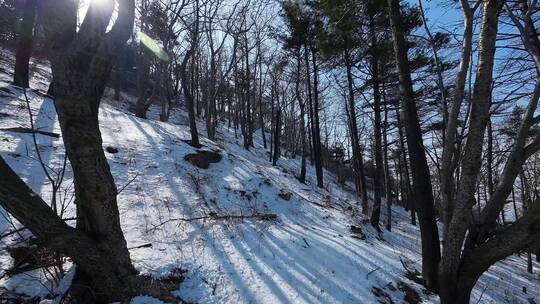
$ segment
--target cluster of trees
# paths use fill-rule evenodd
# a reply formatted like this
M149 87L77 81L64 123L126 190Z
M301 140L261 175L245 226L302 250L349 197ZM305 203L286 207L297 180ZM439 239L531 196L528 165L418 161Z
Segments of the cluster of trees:
M395 196L408 201L413 217L417 214L422 238L422 274L426 288L439 293L442 303L468 303L472 289L481 275L494 263L516 252L527 251L531 270L531 251L538 253L540 241L537 180L527 178L538 174L537 161L540 137L539 118L537 107L539 95L538 36L535 19L539 9L536 1L477 1L472 4L465 0L460 1L464 24L462 33L453 33L462 45L458 50L452 45L449 33L433 33L426 21L421 0L413 7L397 0L379 1L321 1L285 2L283 6L290 34L285 38L285 48L296 52L297 70L304 69L305 79L296 79L306 88L308 104L317 109L317 98L310 104L310 63L297 53L311 54L313 77L317 78L317 71L333 75L329 85L342 89L349 137L350 163L364 212L370 215L372 225L378 230L383 196L388 204L387 229L391 228L390 203ZM368 116L371 143L368 167L372 174L367 176L358 123ZM513 220L507 221L504 206L510 203L514 205ZM519 189L523 211L517 211L515 194ZM368 209L367 198L368 189L373 191L373 205ZM439 218L444 228L441 236L436 226ZM390 166L391 149L398 163ZM507 26L505 33L498 30L501 22ZM311 91L321 90L314 81ZM311 122L316 125L318 119L314 116ZM316 68L315 59L319 60L320 68Z
M218 124L234 129L246 149L254 148L254 135L259 132L270 160L275 166L284 152L301 159L296 178L307 184L307 162L314 164L317 186L324 187L323 167L335 173L342 183L352 180L363 211L379 231L382 214L386 214L385 228L391 230L391 204L396 201L410 210L412 224L419 223L422 240L422 278L427 288L440 294L442 303L468 303L475 282L492 264L512 254L526 251L531 262L533 252L540 256L540 193L538 188L540 136L538 105L540 94L540 42L536 28L539 8L536 0L459 0L463 21L462 32L437 32L429 27L421 0L414 7L404 1L346 0L283 1L277 9L272 1L232 0L118 0L118 11L111 2L92 1L83 20L79 20L77 0L52 0L47 6L36 0L5 1L0 6L0 41L5 44L16 41L15 85L28 88L28 68L32 47L45 43L53 74L51 87L70 164L74 171L77 208L77 228L68 227L0 158L0 204L47 245L70 256L81 270L79 279L94 287L99 300L121 299L143 291L167 299L167 286L138 277L132 266L119 223L116 195L117 191L102 148L97 115L101 96L107 84L115 88L117 99L123 90L138 96L131 110L143 119L152 105L160 106L160 119L167 122L171 108L182 105L189 115L192 146L200 146L197 118L204 119L207 138L218 139ZM441 236L437 227L437 220L444 226ZM368 191L373 193L372 205L368 201ZM8 21L18 19L16 29ZM512 203L512 215L504 207Z

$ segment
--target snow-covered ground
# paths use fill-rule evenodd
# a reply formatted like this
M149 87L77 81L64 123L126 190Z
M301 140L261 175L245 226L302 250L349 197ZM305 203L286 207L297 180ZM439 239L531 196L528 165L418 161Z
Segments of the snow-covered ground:
M420 269L420 240L418 227L410 225L407 213L399 207L393 207L393 231L379 234L368 225L358 210L357 201L351 189L338 186L333 175L325 171L325 189L316 188L313 168L308 168L308 184L301 184L295 177L299 167L299 159L281 158L277 167L272 167L258 131L255 137L255 148L248 151L242 148L241 138L236 139L233 131L220 125L216 143L202 138L203 150L217 151L224 158L207 169L198 169L183 159L187 154L196 153L196 149L184 142L190 138L186 115L180 110L174 110L170 123L139 119L126 111L127 96L122 103L106 98L100 110L100 122L104 146L118 148L117 154L106 153L120 193L118 199L122 224L134 265L143 273L163 277L178 269L185 270L186 279L179 287L178 294L185 300L196 303L404 303L403 283L415 289L426 303L438 303L437 296L426 294L421 286L406 278L404 267ZM13 54L2 51L0 58L0 95L0 154L35 191L50 202L51 186L38 161L31 135L2 130L15 127L29 127L29 118L23 92L9 85ZM535 263L535 275L526 274L526 260L524 255L511 257L495 265L481 278L474 291L471 303L532 303L540 301L539 264ZM46 297L51 293L60 293L69 283L69 275L58 289L49 282L47 272L38 270L9 277L2 274L13 263L5 248L19 240L19 234L0 240L0 295L2 290L32 297ZM60 133L52 101L33 91L27 91L38 130ZM51 171L61 169L64 159L63 139L37 135L38 147L42 158ZM178 220L208 216L209 214L243 216L258 214L276 214L278 220L240 219L205 219L188 221ZM42 64L34 66L32 89L45 90L49 71ZM60 193L60 201L68 203L72 200L72 176L69 165ZM0 235L13 229L3 212L0 216ZM350 230L351 225L361 227L367 237L364 241ZM136 303L161 303L156 300L141 296L131 302ZM71 203L63 217L68 218L74 216ZM205 134L204 126L201 121L199 128L201 137ZM157 117L157 109L152 109L151 117ZM152 247L132 248L148 244Z

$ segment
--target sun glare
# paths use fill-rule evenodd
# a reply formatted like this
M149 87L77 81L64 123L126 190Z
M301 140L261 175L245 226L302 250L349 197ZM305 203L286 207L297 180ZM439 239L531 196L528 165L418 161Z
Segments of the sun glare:
M104 5L110 3L114 3L114 0L88 0L86 1L95 2L95 4L100 5Z
M115 9L114 9L110 24L109 25L109 30L112 25L116 19L117 15L117 4L116 0L80 0L78 14L79 24L82 23L91 4L93 3L97 7L95 8L101 7L105 7L110 5L114 5Z

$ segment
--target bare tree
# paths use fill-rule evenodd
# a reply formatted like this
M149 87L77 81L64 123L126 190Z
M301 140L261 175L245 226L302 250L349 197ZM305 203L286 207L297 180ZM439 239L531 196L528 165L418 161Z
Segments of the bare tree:
M113 10L113 5L91 4L84 20L77 33L77 6L74 1L58 0L39 4L38 8L43 15L45 33L49 44L50 58L55 84L55 103L68 157L73 170L77 210L77 229L67 226L41 198L25 185L19 177L0 159L1 182L0 187L0 204L32 232L40 241L58 251L70 256L78 267L77 279L94 289L95 301L102 302L125 299L140 293L145 293L168 299L173 299L160 283L139 276L132 264L120 224L117 202L117 190L103 150L98 118L100 99L116 57L116 50L123 46L131 34L134 16L134 1L126 0L119 1L118 16L112 28L106 32Z

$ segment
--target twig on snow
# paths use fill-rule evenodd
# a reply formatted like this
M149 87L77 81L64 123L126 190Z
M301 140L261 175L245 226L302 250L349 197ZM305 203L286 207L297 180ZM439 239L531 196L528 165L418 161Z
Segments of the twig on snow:
M189 222L208 219L215 220L222 220L245 219L250 219L266 221L276 220L278 218L276 214L255 213L251 215L219 215L212 212L207 215L198 217L190 218L176 218L170 219L161 223L157 225L152 224L153 228L148 230L148 232L155 230L163 226L168 223L178 221Z
M18 133L37 134L39 134L51 137L58 138L60 137L60 134L56 133L43 131L34 129L19 127L13 127L11 128L4 128L0 129L0 130L4 131L8 131Z
M118 195L133 182L139 175L138 171L137 174L125 185L118 191Z
M369 275L380 269L380 267L378 267L372 270L366 274L366 279L368 279Z
M140 246L129 247L128 250L138 249L143 248L149 248L153 246L153 244L151 243L146 243L148 244L138 245Z

